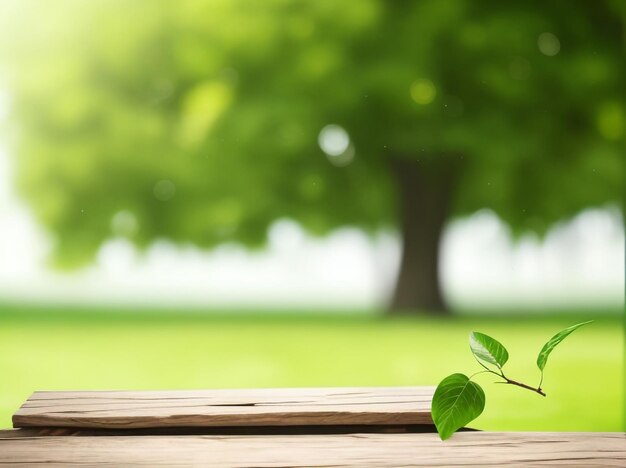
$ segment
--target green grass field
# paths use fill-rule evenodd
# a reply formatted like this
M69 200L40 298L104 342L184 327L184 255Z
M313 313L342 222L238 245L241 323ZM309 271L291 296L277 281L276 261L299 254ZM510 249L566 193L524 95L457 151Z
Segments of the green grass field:
M51 309L0 307L0 427L10 427L10 414L36 389L154 389L319 386L435 385L444 377L453 372L473 373L480 369L468 350L467 336L470 331L477 330L494 336L506 345L511 355L507 368L510 377L535 385L539 377L535 364L536 355L545 341L562 328L598 314L567 315L463 316L453 319L396 318L388 319L366 314L180 314L148 311L134 312L91 310L67 312ZM599 315L593 324L577 331L555 350L547 365L544 386L548 398L514 387L493 384L494 379L486 375L476 376L487 395L486 410L472 426L487 430L510 430L611 431L622 430L623 334L621 315Z

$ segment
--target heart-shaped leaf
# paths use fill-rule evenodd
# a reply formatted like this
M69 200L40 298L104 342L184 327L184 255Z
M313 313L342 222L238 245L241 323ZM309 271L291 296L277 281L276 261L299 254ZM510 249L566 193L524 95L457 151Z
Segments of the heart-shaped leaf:
M477 332L471 332L469 338L471 351L477 359L497 366L501 368L508 360L508 352L502 344L490 336Z
M548 358L550 354L557 345L561 342L570 334L576 329L594 321L585 321L587 322L580 323L567 328L561 331L552 337L543 347L538 356L537 361L537 365L539 369L543 372Z
M475 419L483 412L485 404L485 395L481 387L464 375L457 373L449 376L442 380L435 391L432 402L432 417L442 441L446 440L456 431Z

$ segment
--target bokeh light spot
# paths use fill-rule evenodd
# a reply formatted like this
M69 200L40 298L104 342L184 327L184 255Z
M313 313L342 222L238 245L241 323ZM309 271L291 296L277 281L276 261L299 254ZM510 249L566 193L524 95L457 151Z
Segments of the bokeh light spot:
M544 32L538 36L537 44L540 52L547 56L554 56L559 53L560 49L560 42L556 35L548 32Z
M116 236L125 237L131 237L135 235L138 230L138 223L134 214L127 210L123 210L118 212L112 217L111 222L111 228L113 232Z
M175 194L176 190L175 184L169 180L162 180L157 182L154 186L153 192L155 197L156 198L161 201L167 201L173 198Z
M320 148L329 156L334 157L342 155L348 148L350 144L350 139L348 134L342 127L332 124L324 127L319 134L318 141Z
M431 103L435 98L437 93L434 85L431 80L425 79L418 79L411 84L410 91L410 95L414 102L421 105L425 105Z

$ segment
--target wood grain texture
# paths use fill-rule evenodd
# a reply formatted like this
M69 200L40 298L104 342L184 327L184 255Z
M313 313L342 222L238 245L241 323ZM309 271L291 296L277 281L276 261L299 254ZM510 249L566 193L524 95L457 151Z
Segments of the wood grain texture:
M349 425L377 425L432 424L430 409L434 387L383 387L379 388L326 388L231 390L135 391L35 392L13 416L13 427L66 427L120 429L126 428L248 426Z
M626 436L622 433L507 433L465 432L455 434L449 441L441 442L436 434L362 434L340 435L252 436L125 436L73 437L59 436L4 438L0 432L0 465L38 466L44 464L49 467L85 465L94 466L194 466L225 467L330 467L353 466L363 467L412 466L480 466L499 465L522 466L556 465L569 466L626 466Z

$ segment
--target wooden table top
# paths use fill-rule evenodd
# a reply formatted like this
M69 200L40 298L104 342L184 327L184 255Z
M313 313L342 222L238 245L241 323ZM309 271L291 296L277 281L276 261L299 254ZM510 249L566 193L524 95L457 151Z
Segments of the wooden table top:
M432 466L479 466L502 465L525 466L551 465L578 466L626 466L626 436L622 433L510 433L464 432L456 434L450 439L442 443L436 434L351 434L271 436L267 435L245 436L68 436L14 437L4 436L0 431L0 465L61 467L82 465L97 466L191 466L224 467L326 467L349 466L363 467Z

